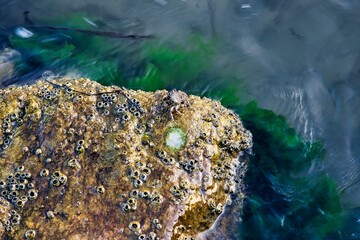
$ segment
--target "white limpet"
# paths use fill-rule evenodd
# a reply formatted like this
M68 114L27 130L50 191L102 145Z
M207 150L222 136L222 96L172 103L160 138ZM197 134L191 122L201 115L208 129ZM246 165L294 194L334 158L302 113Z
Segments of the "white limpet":
M180 128L174 127L175 128L171 128L166 135L166 145L170 148L175 150L179 150L185 143L185 135L184 131Z

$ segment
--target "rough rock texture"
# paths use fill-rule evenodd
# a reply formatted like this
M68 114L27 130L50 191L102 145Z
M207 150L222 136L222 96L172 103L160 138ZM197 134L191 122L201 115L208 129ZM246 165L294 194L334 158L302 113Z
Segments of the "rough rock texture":
M11 87L0 91L0 239L192 239L201 238L223 212L226 205L234 204L232 200L236 198L238 208L242 205L241 181L246 169L246 160L243 154L250 150L252 142L251 135L243 126L239 118L231 111L221 106L219 102L186 94L178 91L158 91L154 93L129 90L117 87L105 87L87 79L76 79L63 78L50 80L42 79L30 86Z
M21 58L21 54L17 51L9 48L3 49L5 50L0 51L0 86L3 86L4 84L9 82L8 80L15 75L15 62L19 60Z

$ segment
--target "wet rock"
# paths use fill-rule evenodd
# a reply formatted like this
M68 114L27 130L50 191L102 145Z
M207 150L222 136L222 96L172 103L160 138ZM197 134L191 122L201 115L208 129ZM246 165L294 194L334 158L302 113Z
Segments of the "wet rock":
M226 231L225 224L215 224L228 207L241 209L243 196L242 189L242 178L246 170L246 153L251 150L252 140L250 132L245 130L239 118L231 111L221 106L219 102L178 92L157 91L153 93L114 87L105 87L87 79L76 79L61 78L52 80L41 79L31 86L11 87L0 90L0 237L14 239L155 239L192 239L203 238L208 230L220 226L219 233Z
M3 49L5 50L0 51L0 86L3 86L5 82L15 75L16 71L15 70L15 63L20 59L21 55L18 51L9 48Z

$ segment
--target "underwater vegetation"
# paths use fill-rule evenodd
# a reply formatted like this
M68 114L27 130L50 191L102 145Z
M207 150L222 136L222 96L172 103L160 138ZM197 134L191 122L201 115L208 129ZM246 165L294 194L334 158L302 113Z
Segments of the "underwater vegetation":
M254 101L240 109L239 113L245 124L252 132L254 136L254 155L250 162L249 171L246 177L249 192L243 217L244 221L240 228L245 239L323 239L340 228L344 220L342 216L342 209L335 183L327 176L310 169L324 156L325 151L320 143L307 143L288 126L284 117L279 116L271 111L259 108Z
M9 36L8 41L10 47L19 51L26 60L17 66L20 75L25 75L35 69L55 69L59 72L75 71L104 85L114 85L147 91L177 88L189 93L196 89L200 89L196 94L218 100L226 107L234 110L240 117L244 125L253 135L253 152L245 179L246 189L245 188L246 199L244 203L243 213L239 212L243 222L238 227L236 233L230 233L228 238L259 239L331 239L346 223L336 185L328 175L318 169L326 152L320 142L307 142L289 125L284 117L258 106L255 101L247 103L235 87L222 83L224 78L235 78L240 85L241 80L227 72L217 75L212 72L212 58L216 52L219 42L205 41L200 36L195 36L188 42L186 47L172 44L158 43L156 38L133 43L140 50L134 54L122 49L116 49L110 44L113 40L98 36L86 36L82 33L72 33L70 39L58 35L49 42L49 31L37 31L33 38L23 39L13 35ZM71 26L87 29L92 28L75 14L69 21ZM102 52L115 52L104 59ZM61 22L53 21L61 27ZM83 44L86 37L86 45Z

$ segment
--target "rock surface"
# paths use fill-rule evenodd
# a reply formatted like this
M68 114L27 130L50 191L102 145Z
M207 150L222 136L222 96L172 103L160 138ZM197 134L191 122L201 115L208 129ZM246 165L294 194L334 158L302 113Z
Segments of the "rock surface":
M219 102L186 94L179 91L156 91L155 93L129 90L113 86L105 87L87 79L60 78L56 79L41 79L31 86L22 86L0 89L0 238L8 239L187 239L201 238L220 216L236 196L238 208L242 206L242 178L246 170L246 152L251 149L252 139L250 132L245 130L239 118L231 111L221 106Z
M0 51L0 87L4 85L9 79L14 76L16 72L15 67L15 63L21 58L21 54L17 51L13 49L7 48L3 49L5 50Z

